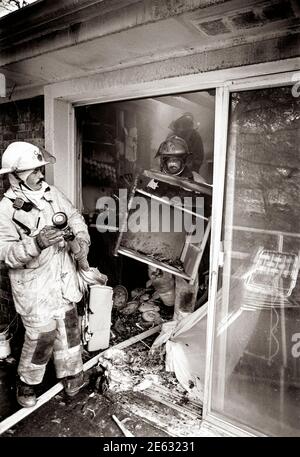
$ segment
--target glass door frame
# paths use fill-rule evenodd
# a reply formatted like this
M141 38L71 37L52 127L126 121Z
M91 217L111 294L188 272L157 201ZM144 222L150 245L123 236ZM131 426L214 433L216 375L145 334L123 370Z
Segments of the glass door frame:
M220 435L231 436L267 436L252 428L212 411L211 405L212 398L213 356L215 347L216 299L218 288L219 270L224 264L224 254L221 234L224 216L223 211L225 192L225 186L227 155L227 136L229 125L230 96L232 92L237 92L281 86L294 86L296 92L300 97L300 72L295 71L249 78L236 81L227 81L220 87L216 91L215 134L214 166L213 177L214 188L212 206L212 225L210 259L210 280L208 306L207 335L206 362L204 397L202 429L218 431Z

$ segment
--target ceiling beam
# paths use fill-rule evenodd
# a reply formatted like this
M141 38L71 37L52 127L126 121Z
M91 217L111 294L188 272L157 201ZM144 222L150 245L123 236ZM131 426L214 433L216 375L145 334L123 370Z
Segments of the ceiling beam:
M197 94L190 94L188 99L186 95L178 96L174 96L160 97L159 101L175 108L183 110L187 112L192 111L196 109L203 108L210 110L214 110L214 99L211 103L204 99L195 98ZM195 97L194 99L193 101L193 97Z

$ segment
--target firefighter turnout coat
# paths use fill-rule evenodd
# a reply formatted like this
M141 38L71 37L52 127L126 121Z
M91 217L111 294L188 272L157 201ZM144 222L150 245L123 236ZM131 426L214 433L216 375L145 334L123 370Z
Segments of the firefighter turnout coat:
M24 323L33 327L43 325L53 318L64 318L65 312L81 300L82 296L79 286L75 262L67 242L53 245L40 252L33 237L46 225L53 225L52 217L55 212L61 211L66 213L69 221L69 225L75 236L79 236L89 243L90 241L87 228L84 219L63 193L53 186L48 186L43 197L45 201L42 210L26 202L23 206L16 204L16 196L10 188L6 193L0 203L0 260L4 261L9 270L9 274L16 311L21 315Z

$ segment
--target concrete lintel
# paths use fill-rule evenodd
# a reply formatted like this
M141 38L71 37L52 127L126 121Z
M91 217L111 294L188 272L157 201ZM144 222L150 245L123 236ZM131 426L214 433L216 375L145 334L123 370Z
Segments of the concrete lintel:
M218 49L191 55L174 57L166 60L134 65L127 67L97 73L87 74L83 77L75 78L46 85L38 84L31 87L15 87L13 91L9 90L6 99L0 99L0 103L34 96L42 94L45 86L45 92L51 90L56 98L61 98L71 102L88 101L101 98L105 94L111 94L113 100L117 88L121 88L118 97L125 92L128 87L132 88L132 98L134 98L134 87L139 88L141 84L148 84L156 90L158 95L161 87L169 86L173 90L174 81L184 78L191 81L196 80L198 85L203 78L204 84L208 84L211 76L217 71L227 74L225 79L232 79L239 77L237 68L254 65L258 72L261 67L272 66L272 62L278 61L278 72L280 67L280 62L291 62L289 71L300 71L300 59L298 51L300 43L300 34L296 34L286 37L269 39L262 42L250 43L239 45L226 49ZM212 85L216 85L216 80L212 77ZM276 72L276 63L274 68L269 72ZM137 88L136 94L140 93ZM255 71L250 74L255 75Z
M260 67L267 66L273 62L288 61L292 62L290 70L295 71L300 69L299 49L300 35L291 35L293 36L237 46L227 49L221 49L203 53L170 59L159 62L153 62L141 66L122 69L67 81L46 86L57 96L69 101L89 100L97 98L98 94L110 93L115 94L117 86L124 89L119 92L125 94L125 87L137 88L142 83L152 83L158 90L170 81L180 80L181 77L187 77L191 79L203 80L207 83L212 73L219 70L228 74L227 79L234 79L235 73L234 69L254 65L254 74ZM276 65L271 72L276 72ZM217 82L213 79L213 85Z
M0 45L7 44L7 45L14 44L33 38L38 34L41 36L54 30L58 30L72 26L82 24L94 18L103 18L104 24L111 13L118 16L118 12L122 10L122 20L118 22L118 27L115 31L126 29L130 24L126 25L126 21L130 21L136 25L153 21L156 21L199 9L205 9L208 7L230 2L233 0L173 0L163 1L152 0L52 0L45 0L41 3L37 2L0 19ZM241 0L234 0L234 4L238 1L241 4ZM253 3L258 0L252 0Z
M1 54L0 65L4 65L47 53L56 50L65 48L83 42L146 24L163 20L198 10L203 12L204 16L214 7L225 4L232 4L234 8L243 4L242 0L170 0L166 1L150 0L95 0L75 1L65 0L61 2L45 0L45 10L43 15L39 10L39 15L35 15L33 10L28 9L27 15L18 11L12 19L9 15L0 20L0 44ZM258 0L250 0L251 4ZM59 4L65 6L59 8ZM53 10L54 5L58 7Z

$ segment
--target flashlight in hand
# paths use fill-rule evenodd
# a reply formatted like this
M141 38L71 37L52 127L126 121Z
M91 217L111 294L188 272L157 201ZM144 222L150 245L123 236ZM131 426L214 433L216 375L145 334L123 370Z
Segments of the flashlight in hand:
M58 212L53 215L52 219L53 225L64 233L63 236L64 240L68 241L70 246L73 253L77 259L78 263L80 269L87 270L89 269L89 265L87 259L88 258L80 258L80 253L81 249L80 245L74 235L71 228L68 224L68 220L67 215L63 212Z
M63 231L63 237L66 241L70 241L75 239L74 235L71 229L68 224L68 220L67 215L63 212L57 212L53 215L52 219L53 225L60 230Z

